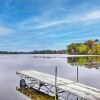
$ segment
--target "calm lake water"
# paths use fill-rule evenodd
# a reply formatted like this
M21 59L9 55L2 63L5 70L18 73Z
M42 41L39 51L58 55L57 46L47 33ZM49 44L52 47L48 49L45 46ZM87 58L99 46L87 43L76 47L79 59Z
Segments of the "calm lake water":
M99 68L100 60L100 56L86 57L78 57L72 56L74 57L68 57L67 59L67 55L30 55L23 55L19 54L21 55L0 55L0 100L29 100L29 98L28 98L17 91L16 90L16 86L20 85L19 84L19 80L20 80L19 76L16 75L16 71L25 70L29 70L31 69L43 72L54 75L55 70L55 66L59 67L58 68L58 76L64 78L75 81L77 81L77 67L78 65L79 75L79 81L80 83L88 85L93 87L98 88L100 89L100 66Z

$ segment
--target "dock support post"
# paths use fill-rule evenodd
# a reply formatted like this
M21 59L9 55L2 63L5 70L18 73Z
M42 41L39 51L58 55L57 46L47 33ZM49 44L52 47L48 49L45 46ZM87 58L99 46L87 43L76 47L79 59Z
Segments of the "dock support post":
M77 68L77 84L79 82L78 77L78 65Z
M57 100L57 65L55 68L55 100Z
M78 65L77 68L77 84L79 82L78 77ZM78 96L77 99L78 100Z

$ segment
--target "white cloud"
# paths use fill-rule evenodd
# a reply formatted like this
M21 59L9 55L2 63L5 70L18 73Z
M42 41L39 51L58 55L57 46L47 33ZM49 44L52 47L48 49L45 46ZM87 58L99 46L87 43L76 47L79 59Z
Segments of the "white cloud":
M13 29L1 26L0 29L0 35L10 34L15 32Z
M48 16L42 17L41 16L37 18L32 18L23 22L19 23L19 26L24 29L26 28L27 29L41 29L49 27L56 25L65 23L69 23L69 20L65 20L59 19L60 20L54 19L56 20L49 18L51 19L48 19L44 18Z
M59 21L54 21L43 23L39 24L41 25L35 26L32 28L39 29L45 28L49 27L54 26L59 24L68 23L68 21L64 21L63 20Z
M80 14L78 14L74 15L76 14L71 15L68 17L66 13L62 18L58 17L60 18L56 17L58 18L55 17L51 18L51 17L49 14L45 15L47 14L40 16L31 18L20 23L19 24L20 28L27 29L41 29L49 27L58 25L62 24L77 23L91 22L94 21L95 23L95 21L100 19L100 11L90 11L92 12L88 11L87 13L83 14L84 13Z
M51 37L52 38L65 36L70 35L66 33L64 34L50 34L45 37L49 37L50 38Z
M88 13L85 17L84 19L87 20L91 20L100 19L100 11L95 11Z

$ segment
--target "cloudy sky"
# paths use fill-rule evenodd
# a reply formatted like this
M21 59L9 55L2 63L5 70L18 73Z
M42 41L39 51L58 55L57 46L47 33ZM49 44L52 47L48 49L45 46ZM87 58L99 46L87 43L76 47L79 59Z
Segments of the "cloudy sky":
M65 49L68 44L72 42L81 42L85 41L89 39L99 39L100 41L100 0L0 0L0 50L6 50L11 51L9 50L24 51L38 50L49 49L57 49L55 50L61 49Z

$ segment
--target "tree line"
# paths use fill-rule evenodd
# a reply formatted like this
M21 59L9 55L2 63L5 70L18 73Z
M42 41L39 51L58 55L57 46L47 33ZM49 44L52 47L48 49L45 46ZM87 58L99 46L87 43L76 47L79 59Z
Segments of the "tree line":
M14 51L0 51L0 54L71 54L72 55L73 54L78 55L82 54L89 55L100 55L100 42L97 38L96 40L88 40L83 43L72 43L68 45L67 46L67 50L34 50L29 52L25 52L21 51L22 52Z
M72 43L67 46L67 53L69 54L73 54L77 55L81 54L92 55L100 55L100 42L97 38L96 40L88 40L83 43Z
M34 54L66 54L67 51L65 50L41 50L37 51L39 50L35 50L31 52Z
M28 52L24 52L12 51L0 51L0 54L66 54L67 51L65 50L33 50L35 51Z

